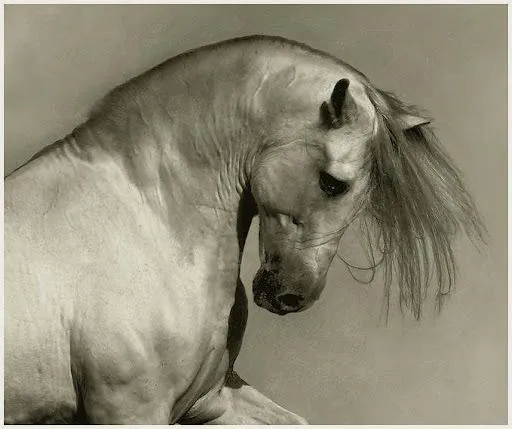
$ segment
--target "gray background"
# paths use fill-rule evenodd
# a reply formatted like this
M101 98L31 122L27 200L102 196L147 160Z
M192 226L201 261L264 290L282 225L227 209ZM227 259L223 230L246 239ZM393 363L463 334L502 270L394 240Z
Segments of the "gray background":
M218 40L254 33L277 34L297 39L336 55L367 74L377 86L395 91L398 96L421 106L433 116L438 135L465 175L465 180L483 214L490 233L490 245L480 254L463 238L456 245L460 271L457 288L441 315L437 317L427 301L423 320L419 323L393 305L387 326L382 321L382 283L379 277L371 286L356 283L341 262L334 262L326 289L320 301L310 311L280 318L251 305L248 330L237 368L242 376L277 402L319 424L447 424L506 423L507 373L506 190L507 158L507 6L347 5L312 6L308 5L269 5L52 6L5 6L5 174L42 147L65 135L83 119L90 106L110 88L179 52ZM249 288L258 264L255 231L253 227L244 260L243 278ZM355 258L358 253L354 240L345 239L341 253Z

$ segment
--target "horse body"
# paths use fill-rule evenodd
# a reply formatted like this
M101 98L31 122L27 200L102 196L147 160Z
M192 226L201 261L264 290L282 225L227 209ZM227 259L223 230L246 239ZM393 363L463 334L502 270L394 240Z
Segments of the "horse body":
M297 44L273 38L252 38L203 48L172 59L113 91L71 135L53 145L6 178L5 186L5 423L67 422L116 423L265 423L302 424L306 420L278 406L239 378L233 368L242 340L247 318L247 298L239 277L241 257L251 220L260 214L260 252L262 265L252 285L256 304L279 314L305 310L319 297L344 226L352 220L368 183L368 142L376 130L376 108L366 94L365 77L342 63ZM405 128L425 124L423 119L410 115L401 122Z
M172 408L171 421L181 417L194 402L223 378L228 368L229 357L226 345L229 315L233 305L238 273L239 245L235 226L220 237L209 230L201 234L184 249L174 230L149 208L136 188L126 179L123 170L110 161L84 162L63 154L73 142L65 141L61 147L32 162L7 179L5 200L6 284L17 288L6 287L7 326L5 331L6 359L6 421L68 420L82 400L87 405L98 401L86 415L92 421L129 421L143 417L145 422L167 422ZM130 392L129 397L95 399L121 386ZM144 407L158 396L158 420L153 420L154 411ZM83 379L86 384L87 397L77 397ZM188 226L172 224L174 228L186 230ZM54 409L55 416L44 415ZM127 414L119 415L115 408Z
M237 194L233 201L199 201L190 196L194 186L199 189L198 196L214 196L218 191L210 173L205 177L203 159L185 159L186 155L168 157L166 167L148 161L150 150L168 150L158 146L160 137L180 135L177 127L160 129L158 124L142 126L143 133L163 133L152 140L133 142L141 147L136 159L120 155L139 135L127 135L119 151L112 142L119 137L107 127L84 126L7 178L5 196L6 284L6 422L70 421L84 407L88 422L165 423L177 421L202 396L223 382L230 363L239 349L246 315L243 311L231 321L233 334L227 342L231 308L244 308L245 293L238 279L241 250L253 215L237 214L241 196ZM183 153L199 154L186 148L198 141L166 142L171 147L185 146ZM183 115L171 107L173 123ZM222 183L224 195L231 194L230 183ZM190 108L202 108L202 100L198 99ZM183 176L188 169L198 181ZM147 114L156 117L163 112L149 110ZM237 283L240 303L234 304ZM181 103L179 92L173 102ZM138 116L127 121L142 121Z

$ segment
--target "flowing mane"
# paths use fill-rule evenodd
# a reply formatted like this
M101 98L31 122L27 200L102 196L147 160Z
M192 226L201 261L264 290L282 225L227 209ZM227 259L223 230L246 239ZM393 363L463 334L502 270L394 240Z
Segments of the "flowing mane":
M485 242L486 230L473 201L463 185L460 172L444 149L440 146L430 125L415 127L404 132L397 114L417 115L417 109L400 101L392 94L366 85L367 94L375 108L377 114L373 140L368 149L369 186L366 193L362 219L364 227L372 226L372 239L383 256L381 262L384 266L385 294L389 311L390 286L395 275L398 281L400 305L410 308L416 318L420 319L422 302L433 273L437 282L436 304L440 310L443 299L450 291L455 280L456 267L452 246L454 235L462 229L474 243Z

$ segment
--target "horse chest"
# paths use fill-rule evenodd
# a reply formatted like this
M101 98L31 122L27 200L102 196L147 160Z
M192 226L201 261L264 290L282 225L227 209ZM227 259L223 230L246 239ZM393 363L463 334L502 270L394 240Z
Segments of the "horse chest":
M175 340L180 344L176 370L180 380L179 394L171 412L172 420L176 421L202 396L222 383L229 364L230 354L228 340L230 333L230 314L235 300L234 291L237 281L237 272L229 273L222 270L213 270L205 279L208 288L199 287L200 292L196 294L194 300L189 300L176 310L179 315L174 320L180 327Z
M78 335L80 345L76 358L83 362L82 369L88 380L87 385L88 398L98 403L104 391L114 387L121 392L136 396L136 406L142 409L144 404L149 402L160 403L162 412L169 413L170 421L176 421L204 394L221 380L227 369L228 357L227 344L229 309L225 306L218 307L206 300L202 303L207 294L199 294L197 301L185 305L187 293L179 294L170 294L171 299L163 295L158 302L151 305L139 296L138 307L126 300L120 305L107 309L88 309L87 332ZM97 416L92 416L93 421L113 418L109 403L105 403ZM134 416L139 412L132 407ZM111 405L117 410L118 403ZM93 327L91 319L97 320ZM99 400L93 399L96 394Z
M31 309L38 308L50 319L58 313L54 309L66 308L63 320L45 328L45 340L52 345L58 335L68 335L63 326L72 326L71 350L59 353L41 347L36 355L46 362L54 362L58 372L67 376L57 387L66 389L62 396L55 399L55 410L71 409L84 398L90 421L129 421L148 412L145 404L155 404L154 415L170 415L171 421L176 421L203 395L221 382L229 364L228 340L229 320L238 274L238 248L235 235L230 235L220 243L215 237L201 237L201 248L195 244L180 245L184 240L174 229L169 240L169 231L143 207L129 212L120 210L123 205L104 197L102 204L109 202L110 216L102 219L97 197L88 202L83 190L81 202L64 209L58 203L44 218L44 226L35 223L44 251L29 258L55 268L50 271L37 269L35 280L26 286L28 297L42 291L45 300L56 304L56 308L43 306L39 295ZM35 383L24 379L24 396L38 396L47 405L49 395L41 394L44 383ZM76 398L69 368L70 361L87 395ZM39 248L27 239L19 244L23 251L37 252ZM13 331L12 336L18 343L26 336ZM20 345L13 344L10 350L20 350ZM118 393L105 396L105 392L114 390ZM32 360L25 365L36 367ZM12 283L25 283L13 278ZM38 285L59 285L53 288ZM23 266L20 257L17 266Z

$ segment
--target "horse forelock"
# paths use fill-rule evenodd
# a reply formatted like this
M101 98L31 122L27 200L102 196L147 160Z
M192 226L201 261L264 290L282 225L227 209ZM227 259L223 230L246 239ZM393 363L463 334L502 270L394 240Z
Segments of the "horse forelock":
M394 276L398 282L400 303L411 309L416 318L420 318L423 298L433 273L437 282L436 304L441 308L442 300L450 291L455 280L456 266L452 246L456 232L462 230L475 243L484 241L485 229L474 203L463 185L460 173L449 156L439 144L431 127L424 126L403 130L397 116L398 113L417 114L417 109L401 102L390 93L380 91L368 85L367 94L376 111L374 135L368 146L368 184L361 220L365 227L370 222L372 234L368 239L376 244L382 254L384 269L385 292L388 310L391 283Z

